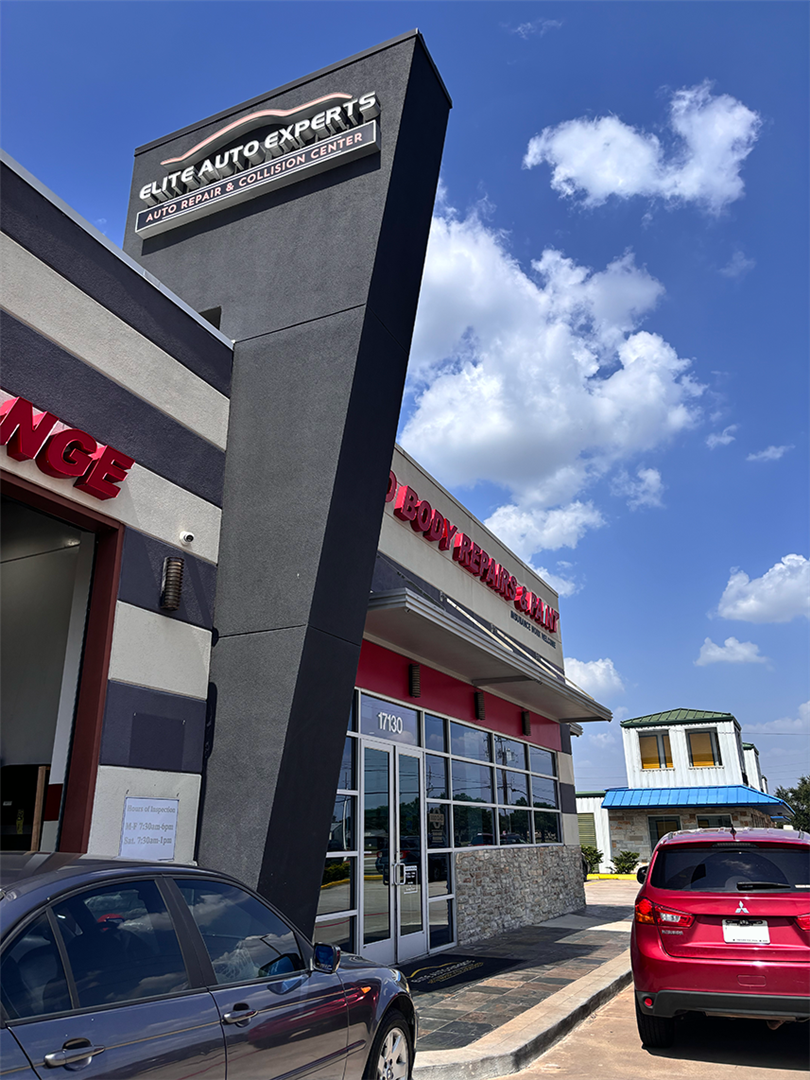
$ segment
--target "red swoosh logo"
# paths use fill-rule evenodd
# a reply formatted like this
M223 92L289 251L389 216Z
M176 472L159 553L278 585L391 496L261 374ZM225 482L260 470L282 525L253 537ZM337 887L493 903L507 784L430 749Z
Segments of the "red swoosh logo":
M272 120L286 120L302 118L307 111L329 104L339 104L352 99L352 95L343 93L334 93L308 102L291 110L262 110L241 118L220 129L197 144L181 156L161 161L162 166L169 166L177 164L194 164L233 139L239 134L250 131Z

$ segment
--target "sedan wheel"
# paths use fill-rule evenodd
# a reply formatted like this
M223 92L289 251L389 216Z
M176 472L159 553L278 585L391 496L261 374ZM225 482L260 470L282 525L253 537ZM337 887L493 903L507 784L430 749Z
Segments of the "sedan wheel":
M396 1011L385 1020L378 1032L369 1060L369 1067L365 1073L370 1080L410 1080L414 1057L409 1029L403 1016Z

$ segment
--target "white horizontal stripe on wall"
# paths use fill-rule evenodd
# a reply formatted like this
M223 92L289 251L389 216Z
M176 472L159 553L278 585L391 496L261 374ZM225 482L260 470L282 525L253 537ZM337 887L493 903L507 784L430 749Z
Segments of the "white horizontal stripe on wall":
M193 861L201 778L199 774L180 773L102 765L98 769L88 849L89 854L108 857L119 856L125 802L127 798L179 799L175 848L173 861L187 863Z
M211 643L210 631L119 601L116 606L109 670L109 679L200 699L207 698Z
M221 449L226 447L229 406L228 399L187 368L6 235L0 233L0 305L16 318L187 428Z
M217 563L221 520L220 508L135 463L120 485L120 494L113 499L101 500L78 490L67 478L52 478L41 472L34 461L15 461L0 447L0 468L45 489L139 530L157 539L189 552L211 563ZM194 534L194 541L186 547L181 547L179 538L182 531ZM0 390L0 403L14 396Z

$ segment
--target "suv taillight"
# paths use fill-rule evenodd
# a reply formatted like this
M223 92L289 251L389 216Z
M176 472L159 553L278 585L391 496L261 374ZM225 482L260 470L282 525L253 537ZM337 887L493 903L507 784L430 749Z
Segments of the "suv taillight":
M810 931L810 914L805 914L803 915L796 916L796 921L800 928L806 931Z
M692 915L667 908L653 903L645 897L635 904L635 921L640 923L655 924L662 926L686 928L692 925L694 919Z
M654 905L656 922L660 925L671 926L676 926L684 928L691 926L694 920L693 915L666 908L659 905Z
M653 912L655 907L647 898L643 898L635 904L635 921L641 923L647 923L651 924L655 922Z

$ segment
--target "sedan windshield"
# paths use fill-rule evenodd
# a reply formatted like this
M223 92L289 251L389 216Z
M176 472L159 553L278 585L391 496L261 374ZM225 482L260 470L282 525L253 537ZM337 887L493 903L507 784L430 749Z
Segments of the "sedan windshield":
M657 853L650 880L651 886L670 890L696 892L784 892L805 891L810 889L810 861L808 847L804 845L760 845L723 843L716 845L682 845L664 846Z

